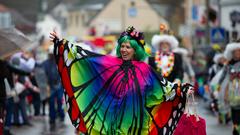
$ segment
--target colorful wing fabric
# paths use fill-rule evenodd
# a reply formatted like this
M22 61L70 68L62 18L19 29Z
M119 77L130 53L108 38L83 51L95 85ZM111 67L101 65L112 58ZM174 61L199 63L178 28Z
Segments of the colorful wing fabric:
M119 58L97 54L90 52L72 44L65 40L55 42L54 52L59 72L61 76L62 82L65 89L66 101L68 108L68 112L72 122L76 129L86 134L107 134L111 135L120 134L132 134L130 135L141 134L172 134L180 117L183 112L185 104L187 84L183 87L176 84L170 83L163 78L157 75L148 65L143 62L135 61L124 61Z

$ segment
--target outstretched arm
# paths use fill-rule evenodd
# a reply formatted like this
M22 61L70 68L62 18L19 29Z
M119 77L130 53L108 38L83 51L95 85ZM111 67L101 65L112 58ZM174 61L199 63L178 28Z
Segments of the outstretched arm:
M56 55L57 52L55 51L60 51L56 48L59 48L60 45L63 45L63 48L61 49L68 50L68 56L71 56L73 58L78 58L96 56L100 56L100 54L98 54L94 52L93 52L87 48L83 46L79 45L81 44L76 44L72 43L69 41L68 40L59 38L59 37L56 31L54 29L50 34L50 36L49 36L51 40L54 44L54 54Z

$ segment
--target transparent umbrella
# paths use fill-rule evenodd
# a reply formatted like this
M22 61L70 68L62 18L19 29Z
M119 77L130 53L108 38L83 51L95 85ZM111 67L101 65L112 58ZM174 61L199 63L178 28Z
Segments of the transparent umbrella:
M0 59L5 58L16 52L23 50L29 50L32 46L33 42L29 39L21 32L18 30L14 28L9 28L11 29L0 29Z

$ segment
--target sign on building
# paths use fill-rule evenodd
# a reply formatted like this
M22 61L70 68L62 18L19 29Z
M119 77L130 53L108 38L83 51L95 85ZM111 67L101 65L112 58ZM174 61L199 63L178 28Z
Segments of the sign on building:
M137 15L137 9L135 7L131 7L128 9L128 13L130 17L136 17Z
M210 35L211 43L220 43L225 42L226 35L225 30L224 28L218 28L220 27L216 28L212 28L210 32Z

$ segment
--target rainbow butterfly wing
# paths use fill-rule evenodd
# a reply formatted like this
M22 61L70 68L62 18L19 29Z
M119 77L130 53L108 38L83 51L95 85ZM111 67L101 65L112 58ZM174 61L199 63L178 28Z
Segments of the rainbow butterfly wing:
M57 42L58 44L55 43L54 52L57 64L58 70L62 79L62 83L64 87L65 91L65 95L66 101L68 108L68 112L73 125L77 128L76 129L84 133L86 133L87 130L85 125L83 119L82 115L77 104L77 102L74 96L74 91L72 86L70 82L70 76L69 71L67 67L66 65L65 67L65 63L63 55L64 51L64 45L62 40L61 42Z
M112 68L108 68L107 64L103 67L99 66L96 68L94 66L94 61L104 61L104 57L98 57L102 55L100 55L89 52L85 50L80 51L80 55L77 59L72 53L69 47L71 44L64 40L55 44L55 50L54 50L58 67L59 72L61 76L63 85L65 89L65 95L66 101L68 108L69 115L74 126L80 131L86 133L87 131L86 126L90 127L89 125L85 125L91 120L87 119L85 121L83 117L87 118L87 115L92 113L90 109L92 103L87 104L90 101L94 102L98 98L98 94L103 91L96 88L97 87L102 87L103 82L102 77L106 78L112 73L109 71L115 71L110 69L116 67L111 65L111 61L109 62L111 67ZM98 72L105 72L108 71L108 74L105 74L105 76L101 76ZM93 57L92 63L89 63L89 57ZM84 58L88 55L88 59ZM91 91L93 90L100 90L98 91ZM100 71L104 69L106 71ZM94 70L98 69L98 71Z
M173 134L179 120L183 113L185 108L186 98L186 93L190 85L187 84L183 86L179 89L177 84L174 84L167 81L163 77L159 76L158 75L154 70L151 70L151 78L153 86L152 90L147 94L148 96L147 100L146 107L152 120L152 121L149 128L149 134L154 135L158 134L161 135L169 134L169 135ZM160 103L159 104L160 101L156 95L156 94L159 95L159 89L162 89L164 93L164 99L165 100Z

